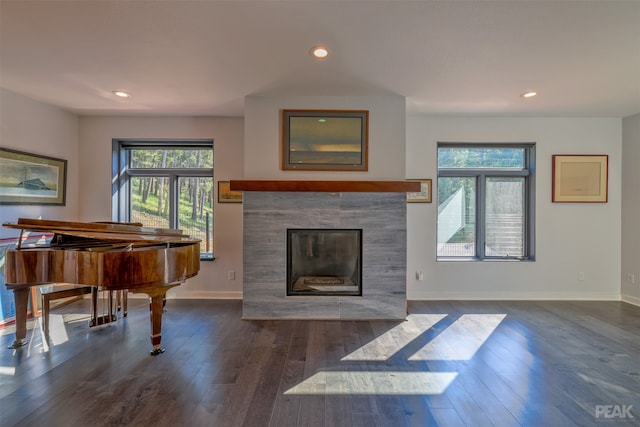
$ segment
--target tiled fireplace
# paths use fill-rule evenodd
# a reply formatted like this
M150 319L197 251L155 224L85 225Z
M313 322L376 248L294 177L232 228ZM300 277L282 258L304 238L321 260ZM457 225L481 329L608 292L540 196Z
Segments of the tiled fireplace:
M306 190L282 191L278 188L241 185L250 181L231 181L231 189L243 191L243 259L243 319L405 319L406 312L406 192L387 191L343 191L339 192ZM333 292L288 295L288 278L291 274L287 267L287 242L290 238L290 230L358 230L362 245L359 251L361 289L356 292L341 293ZM328 289L339 280L349 281L350 274L319 273L308 282L321 289ZM301 233L297 240L298 246L302 242L309 260L316 255L317 235ZM354 251L346 241L336 243L330 236L331 246L340 248L330 256L342 259Z

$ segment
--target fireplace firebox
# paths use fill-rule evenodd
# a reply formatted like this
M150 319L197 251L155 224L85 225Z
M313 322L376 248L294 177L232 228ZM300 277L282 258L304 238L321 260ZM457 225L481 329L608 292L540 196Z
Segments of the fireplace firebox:
M287 229L287 296L303 295L308 296L362 296L362 229Z

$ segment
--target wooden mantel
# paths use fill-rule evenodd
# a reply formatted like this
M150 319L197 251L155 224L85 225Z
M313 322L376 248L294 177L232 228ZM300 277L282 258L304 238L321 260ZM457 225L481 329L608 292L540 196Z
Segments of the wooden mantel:
M262 191L275 192L279 191L286 192L396 192L419 192L421 188L420 182L416 181L317 181L271 180L230 180L230 190L235 191Z

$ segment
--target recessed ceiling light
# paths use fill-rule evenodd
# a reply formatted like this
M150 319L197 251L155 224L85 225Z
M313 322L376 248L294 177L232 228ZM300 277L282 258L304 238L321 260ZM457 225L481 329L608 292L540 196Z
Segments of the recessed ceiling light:
M127 98L131 96L129 93L119 90L115 90L111 92L117 96L123 98Z
M328 49L322 46L316 46L312 48L311 47L310 54L313 56L317 58L322 59L328 56Z
M537 94L537 92L533 91L529 91L522 94L521 93L521 97L526 98L532 98L536 96Z

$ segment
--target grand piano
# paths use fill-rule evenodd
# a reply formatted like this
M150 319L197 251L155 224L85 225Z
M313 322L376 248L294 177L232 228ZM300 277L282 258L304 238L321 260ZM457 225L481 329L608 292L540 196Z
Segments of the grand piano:
M146 293L150 299L151 334L152 356L165 352L161 345L161 333L162 315L166 292L198 273L200 260L200 240L191 238L180 230L151 228L125 223L94 223L20 218L17 223L5 223L4 226L21 230L16 248L8 250L5 255L5 280L7 288L14 291L16 314L16 337L12 347L17 348L26 344L26 328L28 297L32 286L53 283L67 283L96 286L104 290L127 290L133 293ZM54 235L45 245L22 246L23 233L30 231Z

